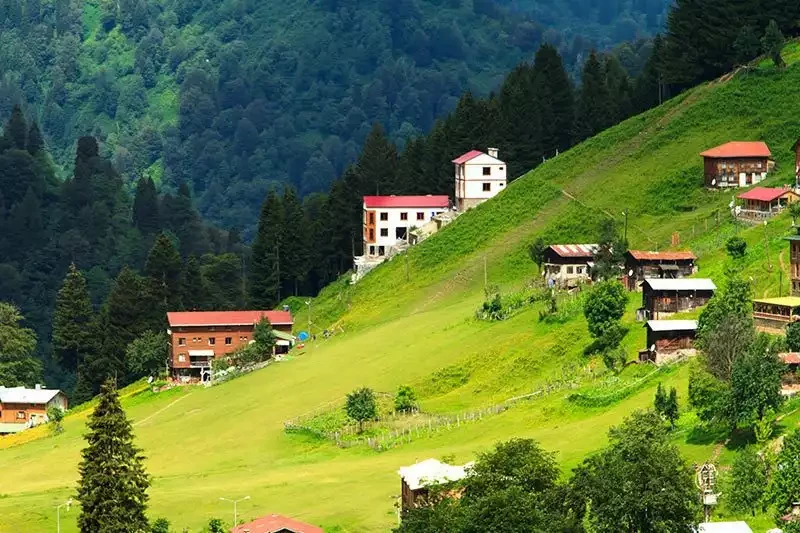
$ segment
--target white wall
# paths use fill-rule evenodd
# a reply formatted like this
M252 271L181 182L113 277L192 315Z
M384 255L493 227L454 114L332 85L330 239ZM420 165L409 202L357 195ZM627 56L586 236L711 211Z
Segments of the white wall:
M476 199L485 200L493 197L504 189L507 184L507 168L505 162L487 155L483 154L462 165L455 165L456 193L456 199ZM489 174L485 176L483 168L488 168ZM489 190L484 191L484 184L488 184Z
M366 211L375 211L375 218L376 238L375 243L364 242L364 255L379 255L378 250L379 245L384 247L384 253L388 253L390 247L397 243L396 228L406 228L406 233L412 228L419 228L431 220L436 215L445 211L447 209L435 207L373 208L369 208L364 205L364 232L366 228ZM381 220L381 213L385 213L389 220ZM407 213L407 220L401 220L401 213ZM418 213L422 213L422 219L417 219ZM370 254L370 247L374 247L374 253ZM383 236L381 230L386 230L387 235Z

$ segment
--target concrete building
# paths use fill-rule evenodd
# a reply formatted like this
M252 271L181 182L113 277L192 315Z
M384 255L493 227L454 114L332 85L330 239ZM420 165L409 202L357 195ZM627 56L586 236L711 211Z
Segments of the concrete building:
M204 311L202 312L167 312L169 327L167 331L170 343L170 356L169 360L170 372L173 378L182 382L206 381L211 379L211 362L216 358L229 354L253 341L253 333L257 322L266 317L272 326L276 339L275 354L287 353L295 339L291 336L293 321L290 311Z
M488 148L486 153L476 150L472 150L453 160L455 167L455 190L456 210L461 211L467 210L493 197L505 189L507 182L507 168L505 163L498 158L498 148Z
M399 244L407 244L411 230L425 225L437 215L448 210L450 206L450 200L447 195L428 196L365 196L363 203L363 244L364 256L371 258L381 258L391 255L391 249Z
M7 433L14 433L48 422L47 409L51 407L58 407L65 411L69 407L66 395L59 390L42 388L38 385L33 389L22 387L6 387L0 386L0 434Z

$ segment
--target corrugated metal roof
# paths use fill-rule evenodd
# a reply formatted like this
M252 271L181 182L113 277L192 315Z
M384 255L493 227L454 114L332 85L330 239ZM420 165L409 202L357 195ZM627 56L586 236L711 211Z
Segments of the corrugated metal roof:
M793 190L786 188L778 188L757 187L736 196L740 199L769 202L773 201L789 193L794 194Z
M172 312L166 313L170 327L191 326L219 326L252 325L259 321L265 315L272 325L292 325L293 321L290 311L266 311L248 310L246 311L204 311Z
M549 247L551 249L557 254L562 257L571 257L592 258L599 246L596 244L556 244Z
M55 389L31 389L23 387L13 387L9 388L0 386L0 403L19 403L46 404L62 391Z
M643 285L648 284L653 290L662 291L690 291L694 290L705 291L712 291L716 290L716 286L711 279L705 278L691 278L669 279L651 278L643 280Z
M744 157L771 157L771 152L766 143L759 141L754 142L746 141L732 141L713 148L699 154L704 157L715 158Z
M752 301L759 303L789 307L800 307L800 297L785 296L787 297L764 298L762 299L755 299Z
M366 208L429 208L433 207L447 209L450 204L449 196L443 195L393 196L364 196L364 204Z
M697 320L649 320L646 325L649 328L654 331L693 331L697 329Z
M800 352L787 352L783 353L779 353L778 356L782 361L783 363L788 364L800 364Z
M237 531L253 533L276 533L281 532L304 533L323 533L323 529L319 527L301 522L292 518L276 514L272 514L257 519L251 522L240 525L230 531Z
M481 155L484 155L484 153L478 150L472 150L451 161L455 164L463 164Z
M412 491L428 486L461 480L467 476L467 469L474 463L468 463L462 466L456 466L443 463L435 459L428 459L414 465L400 468L398 473Z
M636 250L628 250L628 252L635 260L666 260L670 261L679 260L695 260L696 256L690 251L672 251L660 252Z
M736 522L708 522L699 524L698 533L753 533L751 528L744 521L738 521Z

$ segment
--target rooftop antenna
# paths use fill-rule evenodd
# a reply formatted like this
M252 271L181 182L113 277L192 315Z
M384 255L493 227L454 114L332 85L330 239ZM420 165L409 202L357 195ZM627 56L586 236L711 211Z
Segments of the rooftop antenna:
M717 483L717 471L715 466L711 463L705 463L697 470L696 481L696 485L700 491L704 510L705 521L708 522L710 519L711 508L717 504L717 499L721 494L716 493L715 490Z

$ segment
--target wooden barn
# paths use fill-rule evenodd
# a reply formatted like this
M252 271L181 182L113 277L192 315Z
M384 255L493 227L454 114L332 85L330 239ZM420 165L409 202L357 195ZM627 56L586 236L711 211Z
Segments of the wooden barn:
M635 250L628 250L625 255L625 279L628 290L635 291L640 290L640 282L645 279L656 278L682 278L690 276L697 272L696 257L691 251L658 252Z
M660 319L675 313L691 311L706 304L717 288L711 279L703 278L683 278L681 279L645 279L642 283L642 306L643 318L649 320Z
M784 334L786 326L790 323L800 319L800 297L793 296L775 298L753 299L753 315L756 329L763 332L775 334Z
M706 187L722 188L745 187L758 183L767 177L768 172L774 165L769 147L763 142L742 142L736 141L726 143L708 150L700 154L704 160L704 179Z
M694 355L694 344L697 328L697 320L649 320L645 325L646 329L647 347L644 351L640 352L640 361L648 360L659 364L667 357L681 354Z
M544 253L543 269L546 281L551 285L570 288L591 280L591 271L594 255L598 248L598 244L556 244L548 247Z

